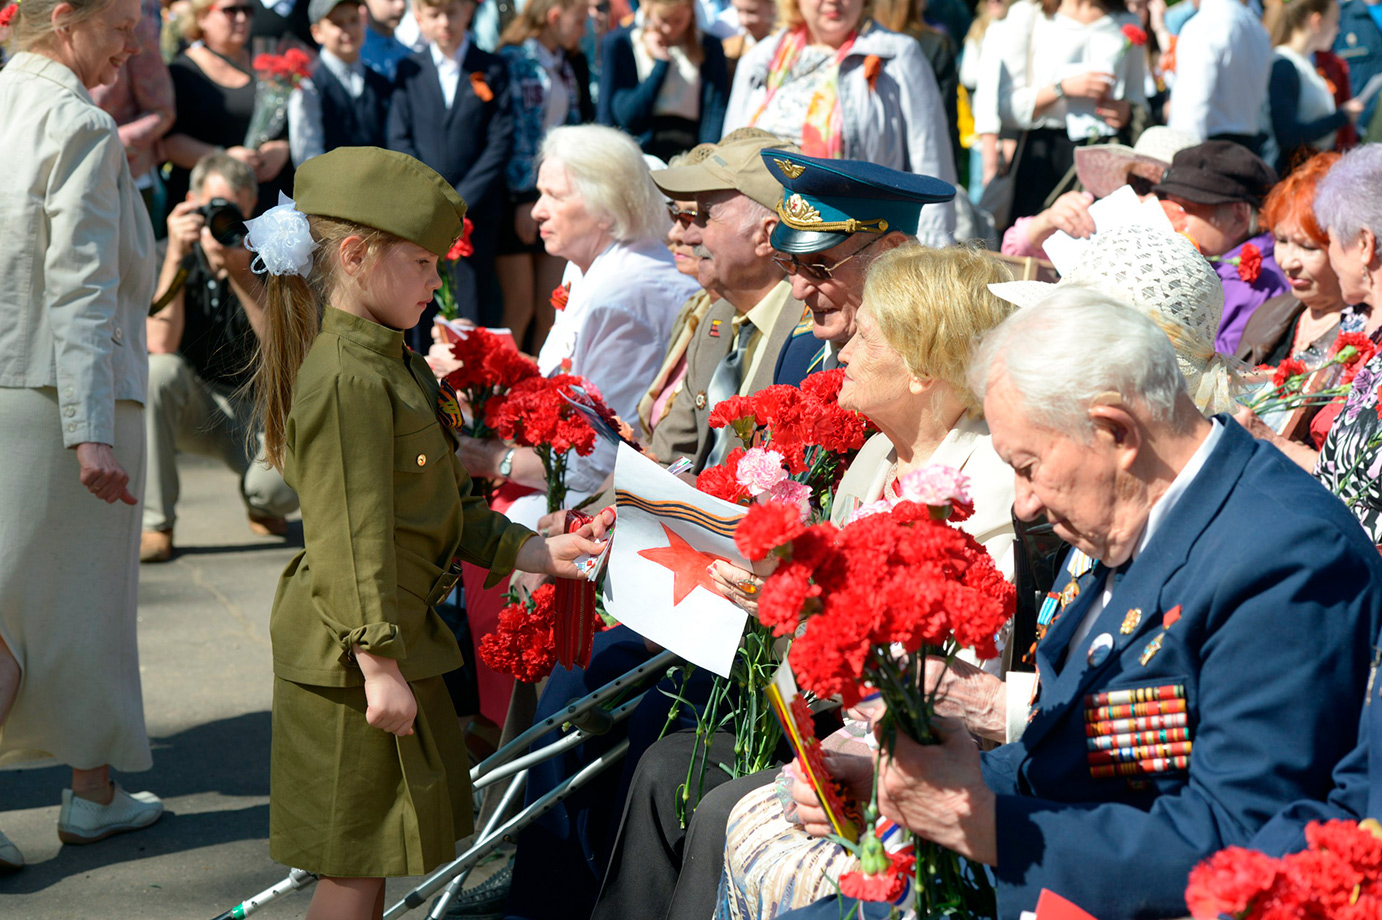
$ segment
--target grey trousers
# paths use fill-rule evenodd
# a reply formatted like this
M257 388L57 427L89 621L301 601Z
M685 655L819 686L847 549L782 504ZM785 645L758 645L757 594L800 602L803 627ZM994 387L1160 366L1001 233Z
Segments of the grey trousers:
M262 432L251 442L247 439L254 419L251 399L229 387L202 380L184 358L176 354L152 354L149 358L149 390L146 404L147 442L147 473L142 530L172 530L176 520L175 510L180 491L175 455L180 451L219 459L240 477L241 495L250 513L275 517L285 516L298 508L297 494L284 482L281 473L264 463Z

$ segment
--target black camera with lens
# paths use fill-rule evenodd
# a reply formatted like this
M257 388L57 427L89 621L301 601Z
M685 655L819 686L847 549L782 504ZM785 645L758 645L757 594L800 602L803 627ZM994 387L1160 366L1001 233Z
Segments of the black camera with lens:
M234 203L226 199L217 197L199 209L212 238L223 246L230 247L239 247L247 234L244 215Z

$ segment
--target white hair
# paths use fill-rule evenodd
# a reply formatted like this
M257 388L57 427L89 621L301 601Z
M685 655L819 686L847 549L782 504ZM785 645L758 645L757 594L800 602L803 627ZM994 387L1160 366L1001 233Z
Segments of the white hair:
M1382 197L1377 193L1382 177L1382 144L1364 144L1344 154L1318 183L1313 208L1318 224L1345 245L1353 244L1365 228L1382 240Z
M999 371L1021 397L1024 410L1038 424L1088 443L1094 431L1087 409L1106 393L1117 393L1126 404L1143 406L1151 418L1179 430L1192 419L1179 413L1180 398L1186 391L1174 348L1161 328L1145 315L1118 300L1090 288L1073 285L1057 288L1049 297L1010 316L981 340L969 369L969 383L980 400Z
M650 171L636 142L626 134L613 128L596 125L557 126L547 134L540 147L539 161L553 160L563 165L570 180L591 214L610 223L611 236L624 243L645 238L661 239L665 234L669 220L665 207L665 199L652 180Z

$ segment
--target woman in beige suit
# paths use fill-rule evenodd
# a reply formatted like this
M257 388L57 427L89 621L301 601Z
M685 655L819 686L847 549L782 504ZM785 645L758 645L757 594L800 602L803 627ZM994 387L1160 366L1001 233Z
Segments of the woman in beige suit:
M0 328L0 462L12 479L0 493L0 764L52 757L73 766L72 789L63 791L58 833L65 843L85 843L154 823L163 804L146 792L132 796L108 780L110 767L132 772L152 766L144 723L136 641L139 502L144 476L143 403L148 382L144 324L155 284L152 231L112 118L93 104L87 89L112 81L125 61L139 49L135 34L141 11L138 0L24 0L10 30L16 53L0 75L0 119L6 138L6 181L0 185L0 310L8 319ZM0 833L0 870L24 865L17 849Z

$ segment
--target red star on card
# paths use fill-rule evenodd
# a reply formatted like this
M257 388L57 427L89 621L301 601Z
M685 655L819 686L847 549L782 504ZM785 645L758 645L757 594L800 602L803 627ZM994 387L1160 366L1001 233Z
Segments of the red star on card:
M708 566L717 561L729 561L713 554L698 551L666 524L660 524L669 542L667 547L639 551L638 555L671 571L673 575L673 606L679 605L696 587L703 587L719 596L723 596L707 571Z

